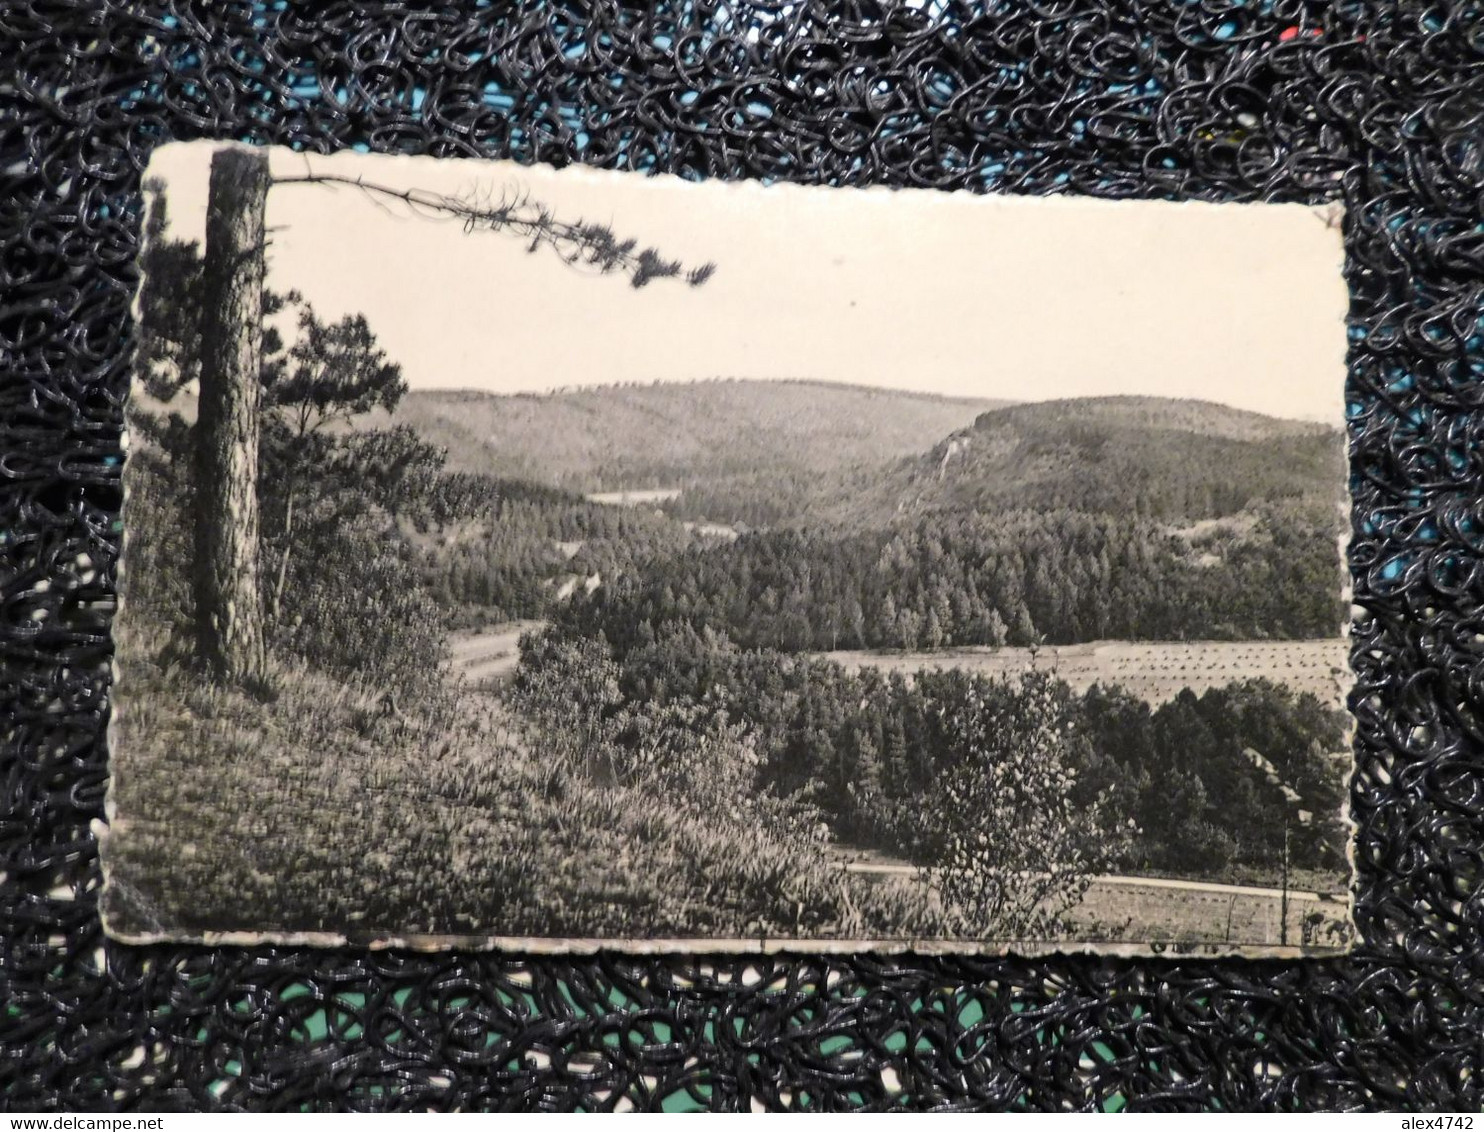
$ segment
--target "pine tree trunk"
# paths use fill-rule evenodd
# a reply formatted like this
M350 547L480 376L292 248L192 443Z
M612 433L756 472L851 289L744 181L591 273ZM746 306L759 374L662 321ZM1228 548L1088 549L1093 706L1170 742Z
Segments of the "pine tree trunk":
M238 682L262 676L266 663L259 571L259 518L257 493L265 201L270 179L266 154L231 148L214 154L211 165L202 286L202 358L196 444L197 499L194 584L199 655L211 675L220 680Z

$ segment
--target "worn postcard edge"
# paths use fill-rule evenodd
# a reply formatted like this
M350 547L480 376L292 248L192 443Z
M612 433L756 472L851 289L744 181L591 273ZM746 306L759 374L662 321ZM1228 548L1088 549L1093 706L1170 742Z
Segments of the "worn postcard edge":
M899 939L834 940L811 938L600 938L375 932L188 931L130 932L111 922L107 894L118 884L112 874L108 841L118 818L114 786L118 720L127 709L128 687L120 681L117 656L111 660L110 714L105 732L108 766L103 820L93 819L90 829L98 843L102 884L99 903L101 928L108 939L133 947L170 943L216 946L280 945L319 948L403 949L420 952L462 951L554 955L592 955L605 952L638 955L757 954L845 955L851 954L1024 956L1083 955L1130 958L1299 959L1351 954L1362 943L1355 915L1358 845L1350 798L1358 768L1355 758L1356 719L1347 702L1356 682L1350 619L1345 618L1340 634L1350 648L1345 672L1338 678L1351 756L1341 807L1349 875L1343 904L1350 940L1343 947L1150 940L1139 941ZM532 167L571 180L605 181L642 176L683 186L685 191L728 192L738 196L835 193L881 197L897 194L926 197L970 196L979 201L1057 207L1094 205L1109 210L1152 205L1185 209L1306 209L1336 234L1335 281L1344 286L1345 251L1340 236L1345 206L1337 202L1316 206L1289 203L1115 200L1070 195L976 194L918 188L809 186L787 183L693 181L670 174L643 174L473 158L350 154L312 155L315 163L334 163L336 158L377 156L384 163L399 165L444 164L451 160L515 173ZM127 456L135 361L130 355L130 389L124 407L121 546L117 569L118 591L114 627L125 621L124 575L127 569L129 466ZM1341 504L1341 600L1348 606L1354 597L1349 548L1353 535L1353 498L1347 484ZM228 141L171 142L155 150L256 148ZM1344 467L1349 469L1349 437L1343 420L1331 426L1339 430ZM136 325L141 313L142 277L130 302ZM149 238L141 223L140 260ZM1347 363L1337 376L1343 382Z

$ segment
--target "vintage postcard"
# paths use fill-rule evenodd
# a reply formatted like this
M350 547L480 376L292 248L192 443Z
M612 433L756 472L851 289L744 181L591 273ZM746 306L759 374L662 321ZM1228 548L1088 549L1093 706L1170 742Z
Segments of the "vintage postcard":
M105 924L114 938L578 951L743 950L1309 955L1351 947L1345 443L1346 292L1338 214L1297 205L1207 205L728 184L467 161L299 153L195 143L160 148L148 169L137 363L131 403L105 867Z

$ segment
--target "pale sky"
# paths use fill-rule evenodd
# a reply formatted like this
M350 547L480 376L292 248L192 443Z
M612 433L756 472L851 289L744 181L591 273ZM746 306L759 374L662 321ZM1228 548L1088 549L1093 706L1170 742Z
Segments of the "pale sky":
M715 261L717 274L700 289L666 279L635 291L624 277L576 270L504 233L465 233L457 223L412 216L400 205L379 206L355 188L278 184L268 194L269 286L300 291L323 317L360 311L413 388L474 389L502 393L617 382L717 378L795 378L1021 401L1118 394L1201 398L1287 418L1343 423L1347 297L1338 220L1308 206L1182 204L737 184L455 159L307 156L275 148L270 163L276 177L330 171L398 187L457 193L476 187L529 193L560 217L602 222L689 265ZM168 145L156 151L147 174L165 180L174 235L202 238L211 143Z

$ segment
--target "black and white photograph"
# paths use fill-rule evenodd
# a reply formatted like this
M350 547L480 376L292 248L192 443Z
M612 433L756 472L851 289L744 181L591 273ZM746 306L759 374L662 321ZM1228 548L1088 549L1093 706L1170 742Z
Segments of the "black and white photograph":
M114 939L575 951L891 951L1306 956L1352 947L1346 450L1346 293L1338 211L1295 204L1205 204L730 183L445 158L396 158L191 143L161 146L149 164L128 434L102 915Z

